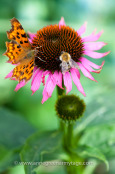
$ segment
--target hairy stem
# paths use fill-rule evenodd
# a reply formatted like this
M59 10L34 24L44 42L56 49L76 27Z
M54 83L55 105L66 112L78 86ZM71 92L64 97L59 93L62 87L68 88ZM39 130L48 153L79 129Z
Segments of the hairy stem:
M70 160L68 162L74 161L73 160L73 155L71 149L72 151L73 141L73 123L67 122L69 123L64 122L66 121L60 120L60 130L63 131L63 145L64 149L68 155ZM76 172L75 167L71 166L68 167L67 165L67 173L70 174L75 174ZM58 97L59 97L65 94L65 90L62 89L57 86L57 93Z

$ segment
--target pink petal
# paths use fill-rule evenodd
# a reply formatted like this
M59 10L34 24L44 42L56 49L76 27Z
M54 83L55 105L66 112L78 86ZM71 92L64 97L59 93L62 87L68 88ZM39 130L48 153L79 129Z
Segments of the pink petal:
M105 61L102 62L101 66L97 65L94 63L83 57L81 57L80 60L83 65L88 71L98 73L100 72L103 66ZM96 71L91 68L92 67L96 69L100 69Z
M12 77L13 73L13 70L11 70L11 72L4 78L6 79Z
M63 17L61 17L61 20L59 22L59 29L61 29L61 26L66 26L65 22Z
M88 43L84 43L84 49L89 50L98 50L102 48L103 46L107 45L107 43L101 42L92 42Z
M45 76L47 76L50 72L46 70L46 71L43 72L42 77L42 81L44 87L45 84Z
M82 64L78 62L78 65L84 75L85 76L94 81L96 81L93 77L89 72L86 68L85 70L85 68Z
M94 72L94 69L87 64L87 65L82 62L82 64L85 68L86 69L90 72Z
M53 76L56 80L56 84L61 88L63 89L62 84L62 73L57 71L55 71L53 75Z
M58 74L58 79L57 84L60 88L64 88L62 86L62 73L60 71Z
M84 37L82 39L83 42L90 42L97 41L99 39L103 32L103 30L95 35L95 30L94 30L91 35Z
M87 50L85 50L84 53L86 55L93 58L98 59L103 57L109 54L111 52L109 51L104 53L100 53Z
M33 39L36 35L36 34L29 32L28 33L28 34L30 38L28 38L29 42L31 43Z
M12 61L7 60L6 63L9 63L15 65L17 64L13 64Z
M88 60L89 62L89 66L90 64L93 68L98 69L102 68L104 64L105 61L102 62L101 66L97 65L94 63Z
M76 68L74 68L74 70L76 73L78 78L80 79L80 73L78 69Z
M23 81L22 81L19 83L17 85L14 91L17 91L21 88L26 85L26 83L24 79Z
M29 37L28 39L31 44L32 42L32 41Z
M49 78L48 82L46 86L46 90L49 97L51 97L53 91L56 85L56 81L53 76L53 74L48 75L50 76L50 80Z
M34 73L33 78L31 84L31 89L33 93L32 92L32 96L35 92L35 91L39 89L41 82L42 75L43 71L38 69L37 71L36 69L35 75Z
M94 70L87 62L87 60L86 62L82 56L80 60L82 64L89 72L93 72Z
M37 35L34 33L28 32L28 34L30 38L31 39L32 39Z
M82 64L89 72L100 73L102 69L102 67L100 65L101 68L99 70L95 70L88 64L84 64L84 62L82 62ZM102 64L103 67L105 61L103 61Z
M85 22L77 31L78 35L80 35L80 36L84 33L85 33L87 25L87 22Z
M52 96L49 96L47 90L47 86L49 82L51 77L51 73L50 73L47 79L46 83L44 87L44 89L42 95L43 93L42 103L41 101L42 104L50 97Z
M33 75L35 73L38 68L39 67L34 66Z
M68 94L72 89L72 82L71 77L69 72L65 72L67 73L63 74L64 84L66 87L66 92L67 90L66 94Z
M38 70L34 71L32 80L31 84L32 86L34 81L36 77L36 76L40 71L40 69L36 69Z
M74 84L76 85L78 90L85 96L86 96L86 95L82 86L78 77L77 72L76 74L76 69L75 68L71 68L70 70Z
M42 104L47 100L48 100L49 97L47 93L45 88L44 87L43 93L43 97L41 102Z

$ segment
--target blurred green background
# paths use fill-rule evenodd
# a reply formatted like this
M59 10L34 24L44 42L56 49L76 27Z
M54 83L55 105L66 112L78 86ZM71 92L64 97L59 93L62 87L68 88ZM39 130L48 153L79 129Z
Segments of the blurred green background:
M115 85L115 43L115 0L48 0L0 0L0 68L0 127L0 155L1 159L8 160L7 152L11 151L12 147L16 144L16 147L21 144L22 145L25 139L32 133L36 130L48 130L57 129L59 124L56 115L54 108L55 103L56 99L56 89L55 89L51 98L42 105L41 103L43 87L42 84L40 88L32 97L30 88L31 84L30 82L24 87L17 92L14 91L17 82L6 79L6 81L4 78L10 71L13 67L11 64L6 63L7 57L1 55L6 51L5 43L8 39L7 38L6 31L11 28L10 20L14 17L18 19L21 23L26 32L29 31L34 33L41 28L50 24L54 24L59 22L60 18L63 16L65 19L66 24L72 27L77 30L84 22L84 21L88 21L88 26L85 35L90 34L96 27L98 32L104 28L104 33L99 40L108 43L100 52L105 52L110 50L111 52L109 55L99 60L94 60L92 61L98 64L101 64L102 60L105 60L105 64L103 69L100 74L93 74L98 83L93 82L82 75L81 78L81 82L83 86L86 93L87 97L84 98L77 89L73 83L73 90L69 93L74 93L84 99L89 109L88 114L92 112L102 105L108 109L108 118L115 115L114 109ZM109 173L111 174L115 172L114 161L115 163L115 156L109 158L110 166L110 172L106 172L102 164L96 169L95 173ZM8 169L4 174L24 174L23 166L19 166L12 168ZM18 141L18 130L20 129L21 124L22 134L25 132L21 140ZM57 169L57 173L64 173L64 169ZM13 136L12 130L16 130L17 136Z

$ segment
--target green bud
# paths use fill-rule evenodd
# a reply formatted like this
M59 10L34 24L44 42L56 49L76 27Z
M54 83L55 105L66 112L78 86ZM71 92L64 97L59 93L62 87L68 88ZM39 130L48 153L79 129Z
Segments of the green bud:
M64 120L69 120L67 121L71 120L73 121L80 118L83 114L85 110L86 106L83 100L81 100L78 96L72 95L63 95L59 97L57 101L55 106L57 114L60 118Z

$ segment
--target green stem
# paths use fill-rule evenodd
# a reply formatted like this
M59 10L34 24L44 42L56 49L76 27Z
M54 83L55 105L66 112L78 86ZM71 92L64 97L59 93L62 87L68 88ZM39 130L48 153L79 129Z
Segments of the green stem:
M58 97L65 94L65 90L60 88L60 87L57 86L57 93ZM63 85L62 84L62 86L63 86Z
M68 123L67 125L64 121L60 120L60 130L63 131L64 136L63 137L63 146L65 150L69 156L70 161L69 161L70 163L73 159L73 155L71 151L73 144L73 140L72 142L73 138L73 123L68 122ZM75 174L76 172L75 168L73 166L69 166L68 168L67 166L67 170L68 174ZM65 94L65 90L62 89L57 86L57 94L59 98L60 96Z
M65 127L65 125L63 121L61 120L60 119L60 124L59 129L62 131L64 131Z
M63 138L62 143L63 143L63 147L68 157L67 162L70 162L70 165L72 161L74 163L79 162L83 162L84 158L83 160L77 153L75 149L75 145L76 147L79 141L79 137L80 135L77 137L75 137L75 135L73 131L73 129L74 123L68 120L65 121L60 119L60 130L61 130L63 134ZM67 166L67 173L70 174L80 174L82 173L84 169L82 165L81 166L69 165L71 166ZM57 92L58 98L63 95L65 95L65 90L61 89L62 88L57 87Z
M57 86L57 96L60 97L60 96L65 94L65 90L60 88L60 87ZM65 129L65 124L61 119L60 121L60 126L59 126L61 131L64 131ZM64 86L63 83L62 86Z
M66 141L68 142L66 142L69 147L72 147L73 133L73 123L68 123L67 128L67 132L66 139L67 137Z

